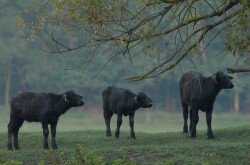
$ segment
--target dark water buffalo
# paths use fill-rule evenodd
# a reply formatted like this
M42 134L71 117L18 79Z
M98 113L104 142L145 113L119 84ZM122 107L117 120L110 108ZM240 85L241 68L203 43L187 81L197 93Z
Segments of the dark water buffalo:
M8 144L7 146L9 150L12 150L12 136L14 136L14 145L15 149L19 149L18 140L18 133L19 129L22 125L25 120L29 122L41 122L42 124L44 138L43 147L48 150L48 141L47 141L49 133L48 124L52 125L51 126L52 142L52 148L57 150L56 138L55 140L56 132L56 128L59 117L72 107L76 107L84 105L83 97L77 94L73 91L68 91L63 94L59 95L51 93L44 93L24 92L12 98L11 102L11 106L10 121L8 125Z
M191 131L191 137L196 137L196 126L199 120L198 111L199 110L206 112L207 134L209 139L214 138L213 131L212 133L211 125L213 106L216 97L221 90L222 89L229 89L234 87L234 86L231 80L233 78L220 71L215 73L210 77L205 77L200 73L193 71L184 73L179 82L179 87L181 102L183 109L183 113L184 123L183 132L186 133L188 132L188 127L187 123L188 115L188 107L190 107L190 124L189 131Z
M120 127L122 123L122 115L126 116L129 115L129 122L131 130L131 138L137 138L135 137L134 128L134 119L135 111L141 107L144 108L148 108L152 107L152 101L151 99L147 97L147 95L141 92L140 91L137 95L127 89L114 87L115 86L109 86L102 91L103 106L105 123L106 125L106 136L111 136L110 123L111 118L113 114L117 114L117 128L115 134L115 138L119 138L120 131Z

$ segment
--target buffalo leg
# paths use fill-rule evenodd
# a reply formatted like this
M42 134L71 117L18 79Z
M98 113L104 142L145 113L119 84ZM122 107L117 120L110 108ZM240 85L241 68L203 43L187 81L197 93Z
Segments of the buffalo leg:
M131 138L137 139L136 138L134 130L134 114L130 114L129 117L129 121L131 132L130 131Z
M49 149L48 143L48 139L49 133L48 124L46 123L42 123L43 133L44 138L43 145L44 150L45 149Z
M14 145L15 149L19 150L17 149L19 149L18 138L18 134L19 130L22 125L24 121L25 120L18 120L16 123L15 127L14 128Z
M57 123L53 124L51 124L51 128L50 126L51 129L52 141L52 148L54 149L58 149L56 141L56 129Z
M112 112L108 111L104 111L104 116L106 127L106 136L108 137L112 136L110 126L110 121L113 114Z
M10 119L10 121L8 125L8 141L7 146L8 150L13 150L12 141L13 141L12 136L14 132L14 127L15 123L13 119Z
M118 114L117 117L117 128L115 133L115 137L118 138L119 138L120 131L120 127L122 123L122 114Z
M183 109L183 116L184 122L183 129L183 133L188 133L188 127L187 123L188 117L188 106L185 104L182 105Z
M192 113L191 108L189 113L190 119L190 123L189 128L189 132L191 132L192 128L192 124L193 120L192 122L193 116L193 111Z
M191 109L192 113L193 113L192 124L191 137L194 138L196 137L196 125L198 124L199 118L198 113L198 109Z
M212 114L212 110L208 111L206 113L207 130L207 135L209 139L214 139L214 136L211 128Z

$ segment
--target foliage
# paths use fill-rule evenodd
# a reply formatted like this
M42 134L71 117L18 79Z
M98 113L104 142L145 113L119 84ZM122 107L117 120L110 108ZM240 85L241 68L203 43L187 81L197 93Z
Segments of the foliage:
M164 161L161 165L175 165L175 161L171 159L169 160Z
M228 48L228 50L232 51L234 55L241 55L245 53L250 51L250 45L249 47L250 39L250 34L249 30L250 26L250 6L249 1L240 1L240 3L243 7L243 9L240 15L235 22L234 22L229 25L229 29L226 34L227 40L226 39L226 44Z
M70 51L84 47L90 49L92 53L84 58L91 61L93 56L101 52L109 57L109 61L123 55L132 62L138 51L141 52L161 52L154 57L161 60L156 66L152 66L144 73L130 78L134 80L140 80L157 76L173 69L183 60L195 53L202 54L203 50L198 49L201 42L206 41L206 48L216 38L228 33L230 37L224 37L228 50L239 53L243 53L249 51L249 35L244 35L249 30L249 4L248 0L221 0L219 1L193 0L184 1L180 0L167 1L153 0L142 0L138 1L126 0L113 1L109 0L75 0L71 1L63 0L55 0L51 1L39 1L20 13L17 20L18 26L22 28L27 37L37 39L43 37L49 52L61 53ZM77 38L77 44L73 46L66 42L68 38L63 38L61 34L69 34L73 34L73 38ZM230 35L233 30L234 35Z
M82 146L78 144L75 148L75 155L73 158L69 159L66 157L65 153L61 152L59 155L55 154L52 150L48 150L47 155L47 159L45 162L41 162L38 164L48 164L55 165L59 164L70 165L72 164L77 165L104 165L105 163L105 162L102 157L96 157L93 153L85 152Z
M24 164L20 161L12 160L8 161L7 161L1 164L2 165L22 165Z
M7 161L7 156L5 152L0 152L0 164L1 164Z
M122 159L118 159L112 162L112 165L136 165L135 161L132 159L127 155L125 155Z
M218 158L217 158L216 154L212 154L208 157L210 158L206 161L208 162L203 163L203 165L214 165L218 164L217 161Z
M3 151L1 152L0 153L0 165L22 165L24 164L20 161L12 160L8 160L7 153Z
M97 157L91 153L87 153L79 143L76 147L76 150L74 164L77 165L85 164L88 165L104 165L105 163L105 162L102 157Z

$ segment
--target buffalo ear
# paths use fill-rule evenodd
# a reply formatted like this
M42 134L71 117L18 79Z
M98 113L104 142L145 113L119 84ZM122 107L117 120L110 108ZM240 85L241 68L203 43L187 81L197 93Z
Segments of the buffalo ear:
M134 100L135 103L138 104L138 96L136 95L133 100Z
M215 82L213 83L217 83L217 75L215 73L212 77L212 80Z
M64 95L63 93L63 97L65 101L65 102L69 103L69 101L67 97L67 96L66 92Z
M80 95L77 95L81 98L84 98Z
M232 76L228 76L228 77L231 81L233 78Z

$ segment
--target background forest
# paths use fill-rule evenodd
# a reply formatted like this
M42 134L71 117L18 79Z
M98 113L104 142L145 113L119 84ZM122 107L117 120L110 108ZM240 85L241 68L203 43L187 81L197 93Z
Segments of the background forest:
M220 53L223 48L223 42L221 38L217 38L206 50L202 56L194 54L192 57L180 64L172 71L152 79L140 81L135 81L125 80L128 76L139 74L158 63L155 57L161 54L168 54L168 51L154 51L154 55L146 50L132 53L138 54L131 63L129 59L124 57L111 61L106 67L107 57L101 54L94 57L95 59L90 62L86 68L82 66L82 57L91 53L90 50L83 48L69 53L59 54L52 54L42 51L43 47L38 41L27 41L25 36L16 25L16 17L19 10L27 6L28 2L22 2L11 0L1 0L0 11L1 16L0 23L1 30L0 33L0 78L0 104L7 106L11 96L16 94L22 90L29 91L62 93L68 89L72 89L82 94L86 99L87 103L87 107L101 108L101 90L106 86L111 84L128 88L136 92L145 91L154 101L155 109L167 112L180 112L180 107L178 89L178 82L180 77L183 72L191 70L195 70L199 71L205 75L210 76L214 73L219 70L226 72L225 68L233 65L237 59L228 52ZM240 74L234 75L236 87L232 90L224 91L220 94L216 103L216 112L249 112L250 99L249 95L250 91L248 74ZM68 37L69 39L64 41L73 46L78 37ZM216 33L216 29L210 34Z

